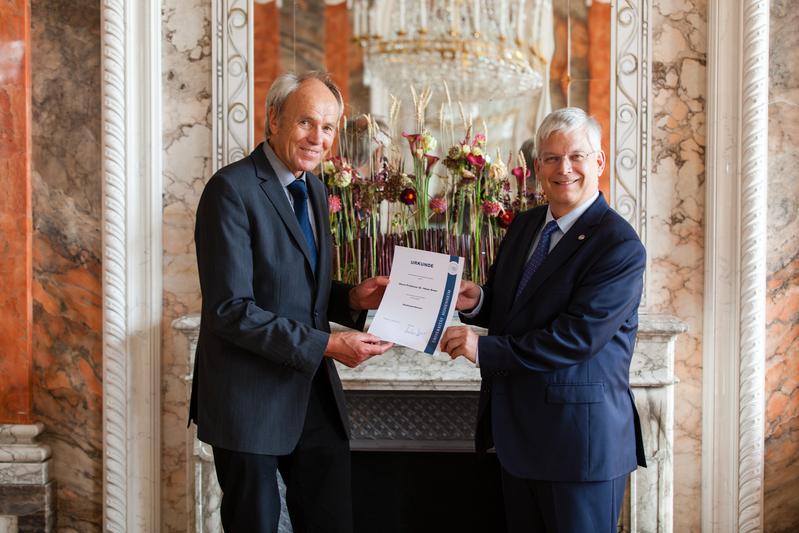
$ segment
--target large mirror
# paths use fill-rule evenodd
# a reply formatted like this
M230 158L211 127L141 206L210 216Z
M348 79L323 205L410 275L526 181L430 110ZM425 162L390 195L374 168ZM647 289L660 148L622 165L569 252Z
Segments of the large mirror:
M521 142L532 134L541 111L568 105L582 106L603 123L605 148L610 163L600 185L613 207L633 225L646 243L645 205L648 171L649 47L648 4L643 1L608 2L575 0L530 0L498 2L456 0L440 4L461 6L463 14L472 8L498 10L504 5L524 7L524 21L539 24L548 17L549 42L539 38L534 52L546 62L543 72L550 78L545 87L525 95L526 101L510 117L514 122L510 134L488 125L495 138L503 140L502 153L518 150ZM246 154L263 139L264 97L273 78L285 70L328 69L345 92L348 116L368 112L377 116L387 116L390 102L379 80L370 79L363 41L353 40L368 22L375 4L390 6L382 17L403 18L400 8L405 5L405 19L410 25L412 2L399 0L382 2L321 0L254 0L216 0L213 11L215 82L213 97L216 153L214 163L217 168ZM353 16L358 4L367 5L367 20ZM487 112L475 122L478 129L498 114ZM435 63L419 63L418 72L435 71ZM437 109L427 111L436 122ZM461 17L464 26L470 22L466 14ZM436 2L425 0L420 3L433 6Z

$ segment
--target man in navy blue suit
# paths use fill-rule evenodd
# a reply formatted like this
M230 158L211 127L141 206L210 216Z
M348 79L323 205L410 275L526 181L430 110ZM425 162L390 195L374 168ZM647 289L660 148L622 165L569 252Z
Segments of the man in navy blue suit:
M521 213L510 226L484 286L463 282L458 304L463 322L488 327L488 335L480 337L467 326L450 327L441 340L442 349L454 358L462 355L480 367L482 382L475 447L481 452L493 446L500 461L507 522L510 532L615 532L628 474L645 463L639 421L629 384L629 369L638 326L637 309L641 298L646 252L633 228L607 204L597 185L606 162L599 124L579 108L565 108L547 115L537 133L535 171L550 204Z

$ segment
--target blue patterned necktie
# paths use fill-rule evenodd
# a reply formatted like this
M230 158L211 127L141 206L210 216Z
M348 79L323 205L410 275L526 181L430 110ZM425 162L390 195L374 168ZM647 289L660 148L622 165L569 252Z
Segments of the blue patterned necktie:
M518 299L520 295L548 254L549 251L552 233L559 229L556 221L552 220L546 224L542 232L539 240L530 258L525 267L516 292L515 299Z
M308 214L308 205L307 201L308 197L307 187L305 181L301 179L296 179L287 187L293 198L294 204L294 211L300 227L309 247L311 263L314 272L316 271L317 261L317 249Z

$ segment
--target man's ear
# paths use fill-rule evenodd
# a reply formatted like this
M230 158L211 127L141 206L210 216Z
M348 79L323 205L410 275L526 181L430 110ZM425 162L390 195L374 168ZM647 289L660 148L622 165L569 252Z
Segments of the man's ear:
M274 107L270 107L268 110L268 118L267 122L268 128L268 136L272 136L278 129L279 123L279 118L276 111Z
M597 158L598 170L599 175L601 175L604 171L606 163L606 156L603 150L600 149L596 154Z

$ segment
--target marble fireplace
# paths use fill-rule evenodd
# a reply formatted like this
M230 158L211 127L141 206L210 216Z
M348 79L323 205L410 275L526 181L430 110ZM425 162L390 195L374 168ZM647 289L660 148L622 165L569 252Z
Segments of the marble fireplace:
M373 359L355 369L338 367L347 398L352 431L352 452L421 452L460 453L473 451L472 437L480 383L480 372L463 358L453 361L446 355L432 357L403 347L396 347L384 355ZM673 317L642 313L636 348L630 372L630 379L641 419L649 468L640 469L631 476L620 523L620 532L672 532L674 388L678 381L674 374L674 342L677 335L685 330L684 324ZM210 447L198 441L193 430L186 435L191 441L195 490L194 514L195 532L200 533L222 532L219 516L220 491L216 481ZM181 317L172 324L177 331L188 336L192 363L199 329L199 315ZM281 532L290 533L291 526L284 511L281 517Z

